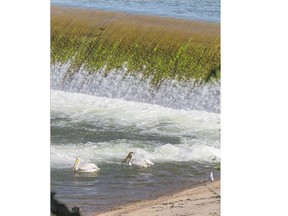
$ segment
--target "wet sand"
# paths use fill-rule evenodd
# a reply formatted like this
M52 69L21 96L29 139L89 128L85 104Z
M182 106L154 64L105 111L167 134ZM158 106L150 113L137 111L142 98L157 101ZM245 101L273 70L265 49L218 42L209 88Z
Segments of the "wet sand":
M95 214L95 216L148 216L163 216L161 215L170 216L188 216L192 215L203 216L220 216L220 181L216 181L214 182L210 182L204 183L199 186L176 193L158 198L154 200L150 200L136 203L116 208L104 213Z

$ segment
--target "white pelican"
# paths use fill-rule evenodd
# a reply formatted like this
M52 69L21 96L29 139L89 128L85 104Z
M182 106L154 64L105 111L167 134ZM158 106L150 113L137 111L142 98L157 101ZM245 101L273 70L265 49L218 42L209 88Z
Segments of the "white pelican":
M86 163L80 164L80 158L78 157L77 156L73 167L73 171L76 172L90 172L88 173L96 172L100 170L100 168L98 168L95 164L91 163Z
M153 165L155 164L151 161L147 159L142 159L134 158L134 154L133 152L129 152L129 153L126 157L122 162L122 164L126 162L128 162L128 165L131 166L144 167L148 167Z

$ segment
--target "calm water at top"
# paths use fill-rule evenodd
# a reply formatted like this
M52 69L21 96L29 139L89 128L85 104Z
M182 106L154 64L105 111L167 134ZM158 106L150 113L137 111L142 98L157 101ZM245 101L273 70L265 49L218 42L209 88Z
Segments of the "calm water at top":
M86 7L98 9L125 12L142 14L155 15L165 16L197 20L209 21L216 22L220 22L220 0L51 0L52 5L62 5L69 6Z

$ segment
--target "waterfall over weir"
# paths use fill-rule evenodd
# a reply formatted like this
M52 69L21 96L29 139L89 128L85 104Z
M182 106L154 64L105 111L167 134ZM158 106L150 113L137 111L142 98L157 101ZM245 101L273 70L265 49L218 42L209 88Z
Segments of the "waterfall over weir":
M115 70L110 72L105 75L104 71L100 71L92 74L84 70L81 70L73 75L67 77L67 69L68 65L51 65L51 73L50 77L51 81L51 89L55 90L59 90L76 93L81 93L110 98L121 99L132 101L148 103L176 109L195 110L220 113L220 82L201 84L197 84L190 81L188 82L181 82L174 80L166 80L157 88L152 86L149 79L141 79L141 75L132 75L123 70Z

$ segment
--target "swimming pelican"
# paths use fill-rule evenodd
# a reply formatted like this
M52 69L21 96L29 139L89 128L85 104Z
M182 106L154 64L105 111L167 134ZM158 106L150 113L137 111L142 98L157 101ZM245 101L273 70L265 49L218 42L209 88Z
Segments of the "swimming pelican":
M151 161L147 159L142 159L134 158L134 154L133 152L129 152L129 153L126 157L122 162L122 164L126 162L128 162L128 165L131 166L144 167L148 167L153 165L155 164Z
M92 163L88 163L80 164L80 158L78 157L77 156L73 167L73 171L76 172L90 172L88 173L96 172L100 170L101 169L96 166L96 165Z

